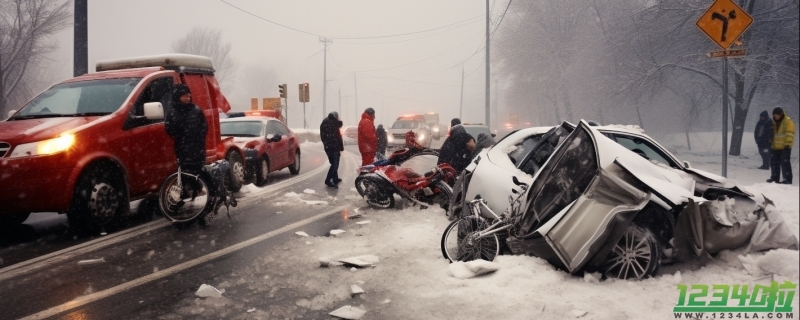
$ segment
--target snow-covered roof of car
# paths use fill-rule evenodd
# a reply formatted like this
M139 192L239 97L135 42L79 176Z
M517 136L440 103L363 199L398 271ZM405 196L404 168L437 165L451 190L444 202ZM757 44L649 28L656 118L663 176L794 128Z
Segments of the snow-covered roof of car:
M213 64L210 58L203 56L184 54L173 53L167 54L148 56L135 57L100 61L96 63L96 72L126 69L150 67L180 67L191 68L208 69L213 70Z

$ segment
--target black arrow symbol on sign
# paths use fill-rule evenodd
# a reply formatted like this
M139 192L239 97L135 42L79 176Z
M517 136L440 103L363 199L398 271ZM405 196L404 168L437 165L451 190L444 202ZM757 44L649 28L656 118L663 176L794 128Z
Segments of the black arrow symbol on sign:
M724 42L726 41L726 36L728 25L729 18L730 19L735 19L736 15L735 10L733 10L728 14L728 18L722 14L716 12L712 13L711 19L713 20L716 19L722 21L723 25L722 28L721 41Z

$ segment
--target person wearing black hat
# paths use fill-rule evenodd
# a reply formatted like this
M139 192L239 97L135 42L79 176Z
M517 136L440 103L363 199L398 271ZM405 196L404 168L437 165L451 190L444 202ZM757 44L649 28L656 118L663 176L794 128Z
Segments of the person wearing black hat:
M173 138L175 154L181 171L195 175L200 173L205 163L206 149L205 151L206 139L206 135L208 131L208 125L202 110L192 103L192 96L189 87L183 84L178 84L174 86L172 93L172 109L165 119L165 129L168 135Z
M458 118L453 118L451 121L450 125L451 127L461 124L461 120Z
M770 155L771 143L773 136L773 123L769 115L768 111L764 110L760 115L760 118L754 130L754 136L758 149L758 151L762 159L762 166L757 169L770 170Z
M375 113L374 108L367 108L362 115L358 127L358 144L359 150L362 156L362 166L368 165L374 162L378 144L376 130L374 125Z
M774 125L772 142L771 147L771 177L766 182L778 182L782 171L784 180L778 183L787 184L792 184L792 172L790 160L791 150L794 140L795 127L793 121L786 115L781 107L777 107L772 111Z
M341 182L341 180L338 176L338 170L341 153L343 150L343 142L340 129L343 125L342 121L340 121L338 113L335 111L330 113L322 122L320 126L320 136L326 154L331 165L325 180L325 184L329 187L338 188L337 184Z

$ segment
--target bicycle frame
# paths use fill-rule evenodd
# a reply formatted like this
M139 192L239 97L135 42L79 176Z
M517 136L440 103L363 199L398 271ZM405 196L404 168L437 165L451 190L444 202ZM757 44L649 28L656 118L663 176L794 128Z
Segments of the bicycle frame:
M504 212L499 215L489 208L484 198L475 199L469 202L469 208L475 218L482 220L487 220L481 214L485 210L495 217L495 222L485 229L478 232L474 235L475 239L480 239L512 228L514 226L506 219L510 216L514 216L519 213L519 208L528 186L524 184L519 185L520 190L517 194L517 197L511 200L509 205Z

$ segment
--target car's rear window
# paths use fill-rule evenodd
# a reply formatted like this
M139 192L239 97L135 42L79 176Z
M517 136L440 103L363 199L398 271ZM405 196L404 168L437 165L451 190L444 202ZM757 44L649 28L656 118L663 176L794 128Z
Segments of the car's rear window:
M473 138L477 139L479 134L482 133L487 134L485 135L490 135L491 133L488 127L482 126L464 126L466 132L470 134Z

